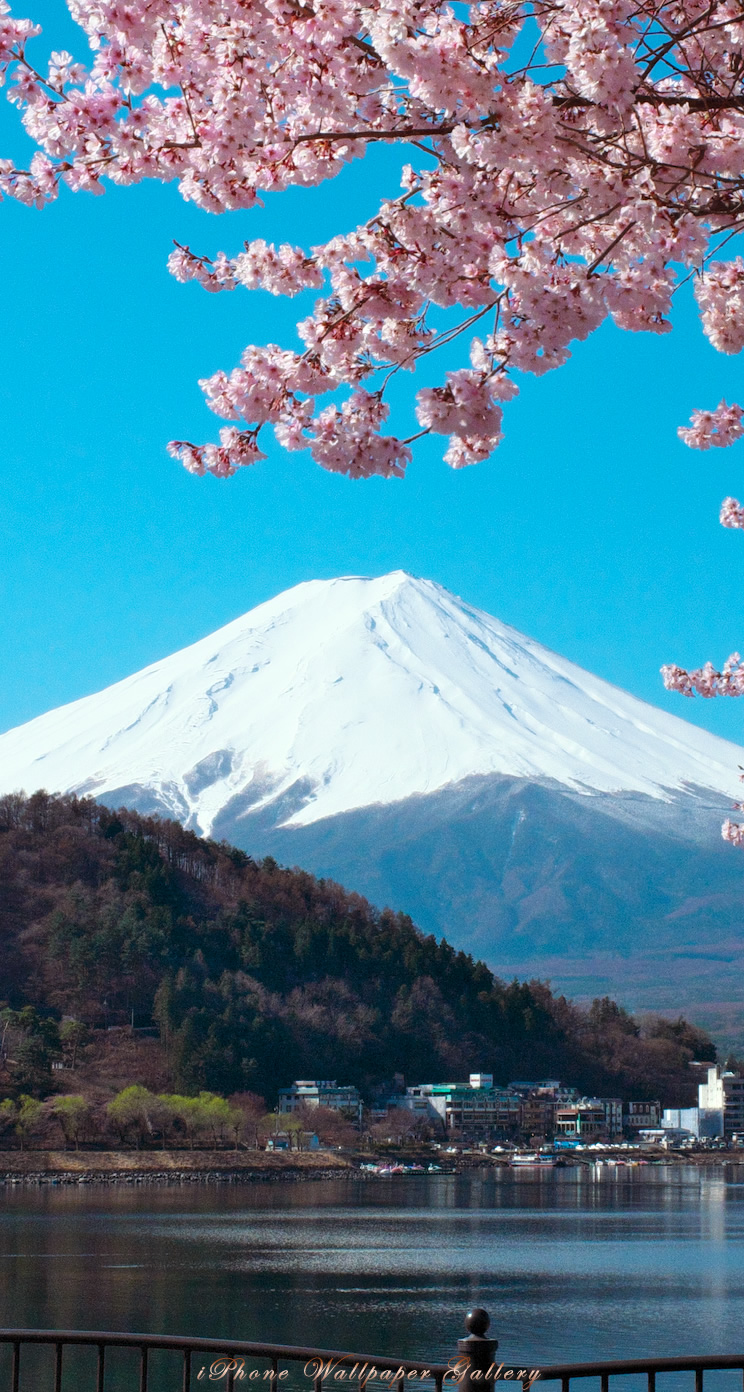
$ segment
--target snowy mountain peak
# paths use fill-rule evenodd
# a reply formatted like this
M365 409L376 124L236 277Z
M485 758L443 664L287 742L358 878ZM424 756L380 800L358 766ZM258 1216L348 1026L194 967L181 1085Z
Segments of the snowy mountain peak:
M106 800L168 812L207 834L228 806L236 817L263 811L277 824L299 826L370 804L389 803L458 783L471 775L497 774L546 781L586 793L632 791L667 800L685 787L698 787L734 799L742 750L643 703L558 656L432 582L398 571L376 578L346 577L300 584L181 651L92 696L50 712L0 737L0 792L20 788L86 792Z

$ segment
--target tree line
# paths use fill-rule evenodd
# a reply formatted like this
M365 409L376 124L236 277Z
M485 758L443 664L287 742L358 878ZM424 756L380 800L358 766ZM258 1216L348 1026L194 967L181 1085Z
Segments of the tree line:
M640 1099L662 1096L670 1106L694 1100L691 1058L715 1060L713 1041L682 1018L639 1021L613 1001L601 998L585 1010L538 982L502 982L485 964L418 930L407 915L373 906L336 884L197 836L177 823L103 807L91 799L39 794L0 797L0 1090L16 1105L22 1095L40 1100L54 1092L66 1069L81 1070L92 1047L117 1025L152 1031L172 1092L189 1097L252 1092L268 1098L297 1077L329 1077L357 1085L368 1100L382 1094L396 1073L413 1081L453 1081L473 1071L490 1071L498 1084L516 1077L559 1077L588 1092Z
M62 1139L64 1146L73 1145L77 1150L81 1143L117 1143L122 1146L171 1145L180 1148L207 1144L214 1149L229 1143L236 1147L250 1138L255 1145L274 1120L266 1117L264 1100L256 1096L228 1099L205 1091L195 1096L157 1095L141 1084L132 1084L119 1091L108 1103L98 1106L85 1094L61 1094L42 1100L23 1093L17 1100L7 1098L0 1102L0 1135L5 1141L14 1136L21 1149L38 1142Z
M363 1139L400 1141L428 1136L438 1130L400 1108L392 1108L384 1122L366 1120L359 1130L344 1114L328 1108L302 1106L291 1113L267 1110L265 1099L254 1093L235 1094L228 1098L204 1090L194 1095L158 1094L141 1084L131 1084L118 1091L107 1103L82 1093L55 1094L41 1100L28 1094L0 1099L0 1148L14 1143L19 1149L55 1147L61 1141L64 1147L160 1149L264 1149L272 1137L282 1136L293 1150L305 1150L312 1142L327 1146L359 1145Z

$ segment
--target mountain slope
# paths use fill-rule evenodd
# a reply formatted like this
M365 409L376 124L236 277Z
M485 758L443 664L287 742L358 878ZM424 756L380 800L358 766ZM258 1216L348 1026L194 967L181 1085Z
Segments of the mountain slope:
M621 692L434 585L399 572L377 579L350 578L299 585L199 642L94 695L56 710L0 737L0 789L44 787L85 792L171 813L205 834L220 820L267 812L274 825L302 826L373 804L389 804L488 774L543 780L584 793L630 791L665 800L685 788L699 787L733 799L741 750Z
M553 997L543 986L499 982L483 964L420 932L405 915L375 910L355 892L197 838L175 822L110 811L93 800L36 794L29 798L0 797L0 976L3 998L15 1010L31 1007L31 1020L10 1022L0 1065L0 1091L48 1093L56 1082L77 1093L83 1076L53 1075L54 1020L73 1017L96 1030L80 1048L87 1080L97 1088L141 1081L158 1088L215 1089L226 1094L250 1087L273 1101L275 1089L298 1077L332 1077L387 1096L394 1073L437 1081L490 1070L499 1082L522 1076L559 1076L590 1092L648 1098L663 1095L672 1106L691 1102L697 1081L688 1060L715 1057L709 1041L682 1022L649 1022L642 1029L612 1005L583 1012ZM127 1027L136 1020L140 1028L158 1024L160 1040L143 1053Z
M720 839L722 805L686 794L669 803L635 794L585 796L546 783L493 776L469 779L451 788L390 805L364 808L298 828L261 824L260 817L218 822L217 833L263 854L351 884L373 902L399 905L428 930L446 934L464 949L486 958L503 976L550 978L553 987L579 999L610 993L634 1009L684 1010L739 1048L744 1046L744 866L740 853Z

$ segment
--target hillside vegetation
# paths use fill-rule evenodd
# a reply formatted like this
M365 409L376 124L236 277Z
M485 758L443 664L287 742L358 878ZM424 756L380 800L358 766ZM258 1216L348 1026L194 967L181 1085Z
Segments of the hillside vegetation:
M105 1032L116 1036L126 1024L155 1032L146 1049L130 1049L127 1079L110 1077L113 1085L151 1081L187 1092L253 1090L268 1098L295 1077L328 1077L357 1084L368 1097L400 1072L408 1082L453 1080L476 1070L492 1071L499 1083L518 1077L559 1077L590 1092L684 1103L692 1098L691 1058L715 1058L712 1041L682 1019L638 1022L607 998L582 1011L538 982L504 984L484 964L419 931L405 914L375 909L359 895L268 858L257 862L233 847L199 838L176 823L105 808L92 800L39 794L0 798L0 999L15 1042L11 1052L3 1045L2 1089L9 1095L47 1095L52 1085L51 1063L62 1055L77 1068L76 1050L100 1059L105 1083Z

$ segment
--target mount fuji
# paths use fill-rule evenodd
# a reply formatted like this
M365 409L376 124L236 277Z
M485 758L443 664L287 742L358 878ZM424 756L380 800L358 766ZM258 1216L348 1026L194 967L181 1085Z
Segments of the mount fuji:
M408 911L418 924L483 957L501 974L540 975L576 996L611 991L637 1008L697 1008L697 1017L731 1036L744 1001L744 858L720 839L720 822L737 796L744 750L660 711L593 676L431 582L396 572L376 579L350 577L300 584L191 646L98 693L59 708L0 736L0 792L40 788L95 796L104 803L174 817L199 832L340 880L375 901Z

